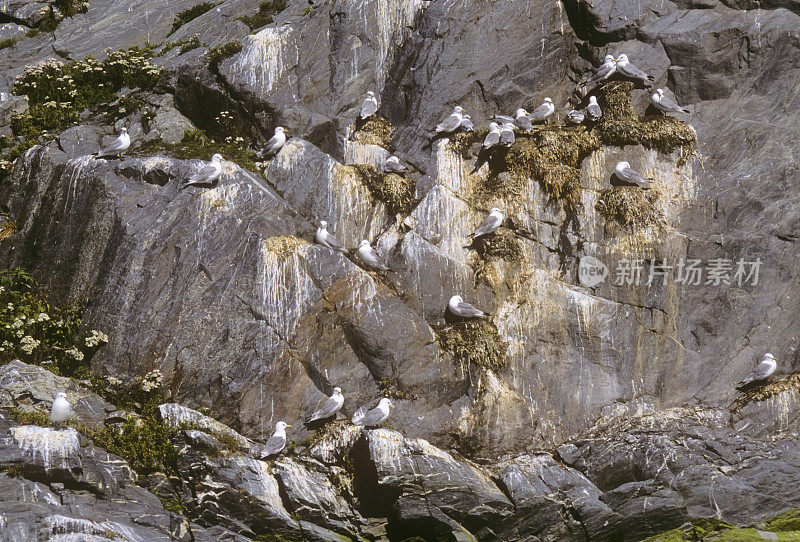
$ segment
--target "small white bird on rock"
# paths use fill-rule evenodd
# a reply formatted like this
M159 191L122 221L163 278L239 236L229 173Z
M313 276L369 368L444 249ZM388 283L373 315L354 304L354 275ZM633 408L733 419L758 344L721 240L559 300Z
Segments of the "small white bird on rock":
M70 403L66 398L66 393L60 391L55 397L54 401L51 407L49 418L49 423L57 427L61 424L69 420L73 413Z
M622 161L617 163L615 170L616 177L623 183L621 184L634 185L643 188L649 188L650 182L652 179L645 177L635 170L631 168L629 162Z
M394 406L390 399L383 397L373 409L369 409L370 404L364 405L355 412L351 420L354 425L372 427L379 425L385 421L389 416L391 412L391 408Z
M385 271L389 268L383 263L382 259L377 252L373 249L368 240L362 240L357 251L359 258L370 267Z
M527 131L533 131L532 118L529 113L523 108L519 108L516 112L514 122L516 126L522 130Z
M469 132L474 131L474 125L470 115L464 114L461 121L460 126L459 124L459 129Z
M492 208L489 214L478 229L473 233L473 238L475 238L495 232L502 224L504 219L504 215L499 208Z
M651 97L651 102L655 108L664 113L679 113L677 112L689 113L689 110L683 108L673 100L666 96L664 96L664 90L659 87Z
M267 441L261 453L261 457L262 459L279 454L285 447L287 441L286 428L291 426L282 421L278 421L276 424L274 433Z
M607 80L617 69L617 65L613 55L606 55L603 64L601 64L593 75L587 80L586 85L589 85L601 82Z
M577 110L573 109L568 112L567 117L568 122L575 124L580 124L584 122L585 116L583 110Z
M532 122L540 122L544 121L546 123L548 118L554 113L555 107L551 98L550 97L546 97L541 105L534 110L530 115Z
M275 156L285 144L287 139L285 133L285 128L278 125L275 129L274 134L268 141L264 147L257 153L257 158L269 158Z
M360 113L360 119L365 120L375 115L377 111L378 107L377 99L373 91L367 91L366 96L361 106Z
M590 96L588 105L586 111L591 121L596 121L600 119L602 115L602 111L599 105L595 96Z
M442 122L436 126L436 133L439 134L452 132L459 128L463 119L464 109L460 106L455 106L453 112Z
M448 305L449 310L455 315L462 318L476 318L490 315L476 308L472 305L463 301L463 298L459 295L453 295L450 299Z
M221 161L223 157L219 154L214 154L211 159L211 162L206 164L189 179L185 183L186 186L198 184L211 184L219 178L222 172L222 166Z
M407 171L407 167L401 164L397 156L392 155L385 160L384 167L384 171L395 173L402 173Z
M96 157L111 157L113 156L118 157L131 146L131 140L126 127L122 127L118 136L111 144L97 153Z
M486 136L483 143L483 148L488 149L497 145L500 143L501 131L500 126L494 122L489 123L489 131Z
M616 71L626 77L642 81L646 83L654 78L643 71L634 65L630 63L626 54L621 54L616 60Z
M500 128L500 144L506 147L510 147L515 143L514 123L504 123Z
M347 250L343 247L333 235L327 231L328 222L324 221L320 221L320 225L316 232L316 241L320 244L330 249L341 253L346 254Z
M761 361L751 373L751 374L737 385L737 388L742 388L753 383L765 380L771 376L777 370L777 361L771 353L766 353L763 357Z
M315 412L307 419L305 423L308 424L315 421L333 417L342 407L344 402L344 398L340 387L334 387L332 394L323 404L320 409Z

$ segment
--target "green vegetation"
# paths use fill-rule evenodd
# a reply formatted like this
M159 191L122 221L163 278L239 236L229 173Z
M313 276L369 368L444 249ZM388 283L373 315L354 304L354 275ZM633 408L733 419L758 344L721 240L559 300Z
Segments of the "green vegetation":
M777 380L773 380L760 384L756 383L746 388L733 405L734 410L740 409L750 402L764 401L781 393L795 389L800 389L800 374L796 373Z
M350 166L342 166L353 170L359 179L368 189L371 195L385 204L389 213L395 215L399 214L404 215L409 213L416 203L415 194L415 185L412 179L405 175L385 172L378 172L372 166L363 164L355 164Z
M407 400L412 400L416 397L406 389L398 385L398 383L394 378L385 377L378 380L377 384L380 391L380 395L383 397L387 397L392 399Z
M18 226L16 222L10 221L5 221L0 227L0 241L2 241L14 234L18 230Z
M689 524L680 528L670 530L646 539L644 542L680 542L687 541L701 542L705 541L726 542L758 542L769 539L761 536L755 528L740 528L714 518L696 519ZM800 511L792 510L760 523L757 528L763 531L774 533L779 542L794 540L800 539Z
M25 409L15 408L10 411L16 421L23 425L34 425L44 427L50 427L49 417L49 413L33 409Z
M352 138L359 143L380 146L385 148L389 148L396 128L391 122L381 117L374 116L361 123L357 120L357 124L351 127Z
M209 63L209 69L214 73L218 73L219 65L222 61L242 51L242 45L236 41L231 41L212 48L208 53Z
M15 47L19 39L20 38L14 37L10 38L6 39L0 40L0 50L8 48L12 48Z
M209 160L213 154L218 153L227 159L235 162L243 168L256 171L255 153L248 148L246 140L240 137L228 137L221 144L210 138L201 130L187 130L179 143L169 144L160 139L156 139L146 142L135 149L132 154L136 156L149 156L157 153L161 153L180 159L198 159Z
M303 542L304 538L300 536L292 534L276 533L262 533L253 538L253 542Z
M89 359L98 348L109 341L104 333L94 330L89 335L82 338L79 333L82 308L78 305L71 305L64 308L51 306L43 292L37 290L35 280L21 268L0 270L0 363L7 363L15 359L43 366L56 374L84 378L89 376Z
M469 151L473 144L483 141L488 133L488 129L484 127L476 131L470 132L459 132L455 134L450 138L449 143L451 149L454 153L459 154L466 158L469 158Z
M472 319L450 324L433 326L443 350L452 354L457 362L464 365L475 365L485 368L495 370L505 367L507 363L505 352L505 347L494 324L484 319Z
M659 222L660 216L655 206L660 193L656 190L644 190L638 187L628 186L615 186L601 192L595 209L608 221L614 221L632 230L654 225Z
M87 13L89 6L89 2L82 0L55 0L52 4L60 13L67 17L71 17L80 13Z
M272 23L275 16L287 7L287 0L267 0L260 3L258 12L251 16L240 17L239 20L245 23L252 31Z
M172 28L169 34L170 35L179 29L183 25L204 14L223 2L203 2L178 13L174 19Z

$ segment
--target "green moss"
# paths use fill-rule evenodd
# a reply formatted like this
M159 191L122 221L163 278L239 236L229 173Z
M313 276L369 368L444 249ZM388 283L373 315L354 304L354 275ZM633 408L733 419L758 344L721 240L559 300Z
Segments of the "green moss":
M671 542L694 541L737 542L760 541L764 540L755 528L740 528L714 518L693 519L691 524L685 527L670 530L648 538L643 542ZM763 522L758 529L769 532L776 533L778 541L796 540L800 535L800 510L792 510Z
M659 196L658 190L644 190L638 187L630 186L615 186L601 192L596 207L599 214L609 221L615 221L628 229L634 229L651 226L657 224L661 218L655 206Z
M735 402L733 406L734 411L740 409L750 402L757 402L764 401L782 393L795 389L800 389L800 374L792 374L780 379L769 381L765 383L752 385L746 389Z
M232 41L219 45L213 48L208 52L209 64L209 69L214 73L218 73L219 64L224 60L238 54L242 49L242 45L236 41Z
M82 13L87 13L89 6L89 2L82 0L56 0L51 4L60 11L64 16L69 17Z
M284 10L287 6L287 0L272 0L270 1L264 1L260 3L258 12L251 16L240 17L239 20L245 23L250 29L252 31L272 23L274 20L274 16Z
M633 109L630 94L633 89L633 82L613 81L603 84L599 89L599 102L604 113L594 130L603 144L617 146L633 145L640 144L647 148L654 149L667 156L678 149L682 150L678 163L683 164L696 152L697 142L697 132L688 124L669 116L637 116Z
M11 414L17 422L23 425L34 425L44 427L50 427L49 419L49 415L47 412L43 412L33 409L25 409L15 408L11 410Z
M443 350L452 354L458 363L466 365L475 365L489 369L496 370L506 366L505 345L500 337L494 324L484 319L474 319L445 325L434 325L433 328L437 335L438 340Z
M382 396L393 399L406 400L412 400L416 397L406 389L398 384L398 382L392 378L386 377L378 380L377 384Z
M221 2L203 2L180 12L176 16L174 20L170 35L179 29L183 25L193 20L209 11L215 7L221 4Z
M0 50L8 48L11 48L16 47L17 41L18 43L19 38L15 37L11 37L13 38L9 38L1 40L0 41Z
M800 509L793 509L795 510L790 510L763 522L763 529L766 530L779 532L794 531L800 531Z
M0 227L0 242L6 239L12 235L18 230L18 226L16 222L12 221L5 221Z
M357 124L351 127L351 131L353 139L362 144L377 145L385 148L389 148L396 128L390 121L381 117L374 116L363 122L357 122Z
M20 478L24 477L25 472L22 466L13 464L11 465L4 465L0 466L0 472L4 473L9 476L13 477Z
M146 142L129 153L135 156L149 156L159 153L181 159L196 159L209 160L213 154L218 153L228 160L233 161L243 168L256 171L255 152L250 150L247 146L247 142L242 138L235 138L229 137L220 143L206 136L202 130L187 130L179 143L169 144L160 139L156 139Z
M292 534L280 533L262 533L253 538L253 542L303 542L304 538L300 536Z
M488 128L483 128L472 132L459 132L455 134L450 138L449 143L451 150L455 153L465 157L469 157L470 148L476 143L483 141L488 133Z
M385 204L389 213L395 215L406 215L411 211L416 203L415 194L415 185L412 179L402 174L376 171L372 166L361 164L340 167L341 172L351 171L367 188L372 196Z

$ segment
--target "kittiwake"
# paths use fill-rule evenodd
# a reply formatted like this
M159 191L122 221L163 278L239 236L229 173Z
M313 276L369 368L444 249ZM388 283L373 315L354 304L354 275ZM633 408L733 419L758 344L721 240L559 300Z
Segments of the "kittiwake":
M334 387L332 395L324 402L320 409L313 413L304 423L309 424L315 421L332 417L340 410L344 403L344 399L340 387Z
M275 129L274 134L268 141L264 147L257 153L257 158L269 158L275 156L285 144L287 139L285 133L285 128L278 125Z
M600 119L602 115L602 111L599 105L595 96L590 96L588 106L586 107L586 111L591 121L596 121Z
M616 68L619 73L629 78L635 79L646 82L654 78L638 68L634 65L630 63L626 54L621 54L616 60Z
M774 373L777 367L777 362L771 353L766 353L763 357L761 361L750 374L750 375L738 384L736 388L742 388L752 383L762 381L766 379Z
M360 119L365 120L375 115L378 108L378 104L377 100L373 91L367 91L366 96L361 106L360 115Z
M470 132L474 131L474 125L470 115L467 114L463 115L459 128L465 131Z
M122 127L118 136L112 143L97 153L96 157L111 157L113 156L118 157L131 146L131 140L126 127Z
M585 116L583 110L577 110L573 109L568 112L567 117L568 122L575 124L581 124L584 120Z
M219 154L214 154L211 159L210 163L206 164L189 179L185 182L185 186L199 184L211 184L219 178L222 172L222 166L221 161L223 157Z
M500 144L507 147L511 147L515 142L514 123L504 123L500 128Z
M541 105L534 110L530 115L532 122L539 122L543 121L547 122L547 119L554 113L555 109L554 105L550 97L546 97Z
M504 216L500 209L495 207L491 209L489 214L478 229L473 234L473 238L475 238L495 232L502 224L504 219Z
M587 80L586 85L589 85L601 82L607 80L617 69L617 65L613 55L606 55L603 64L601 64L593 75Z
M282 421L278 421L275 426L275 430L273 434L266 442L260 456L263 459L280 453L285 448L287 440L285 429L291 426Z
M324 221L320 221L320 225L316 232L316 241L320 244L330 249L346 254L347 250L343 247L333 235L327 231L328 222Z
M395 173L402 173L407 171L407 167L401 164L397 156L392 155L387 158L384 164L384 171Z
M516 126L522 130L527 131L532 131L533 128L532 123L532 118L527 111L523 108L519 108L516 112L514 122Z
M460 126L463 119L463 108L456 105L453 111L443 122L436 126L436 133L449 133L455 131Z
M391 411L390 409L394 406L390 399L383 397L374 408L368 409L370 404L364 405L355 412L351 420L354 425L371 427L379 425L385 421L389 416Z
M488 149L500 143L500 139L501 133L500 126L494 122L489 123L489 131L486 136L483 143L484 148Z
M490 315L476 308L472 305L463 301L463 298L459 295L454 295L449 299L448 307L453 314L462 318L474 318L486 316Z
M70 403L66 398L66 393L62 392L56 393L56 395L50 411L49 419L49 423L56 427L70 419L73 413Z
M651 102L655 108L664 113L676 112L690 113L687 109L683 108L670 98L664 95L664 90L659 87L651 97Z
M370 267L385 271L388 270L387 266L383 263L382 259L377 252L373 249L368 240L362 240L357 251L359 258Z
M635 170L631 168L629 163L624 161L616 163L615 171L617 178L624 184L638 186L644 188L649 188L650 182L652 180L645 177Z

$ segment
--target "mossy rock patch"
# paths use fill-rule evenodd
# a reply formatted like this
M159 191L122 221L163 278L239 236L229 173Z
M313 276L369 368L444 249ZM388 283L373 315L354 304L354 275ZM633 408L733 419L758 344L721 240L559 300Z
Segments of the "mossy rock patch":
M631 229L652 226L658 224L660 220L660 214L656 205L660 193L655 190L644 190L638 187L630 186L615 186L601 192L595 209L608 221L614 221L627 228Z
M408 175L386 172L378 172L373 166L362 164L347 166L353 168L361 182L366 186L372 196L385 204L390 214L397 215L407 215L417 203L415 196L415 183Z
M474 319L449 324L432 326L443 350L453 355L457 363L470 366L474 365L488 369L497 370L507 366L506 347L493 323L483 319Z
M784 392L790 391L794 389L800 389L800 374L793 374L783 378L762 383L756 383L744 389L743 393L736 401L733 406L734 410L740 409L750 402L757 402L764 401Z
M357 121L352 130L354 140L362 144L380 146L384 148L389 148L396 128L390 121L381 117L374 116L364 121Z

